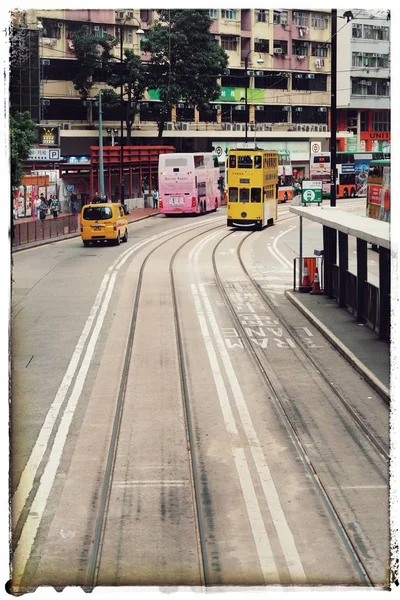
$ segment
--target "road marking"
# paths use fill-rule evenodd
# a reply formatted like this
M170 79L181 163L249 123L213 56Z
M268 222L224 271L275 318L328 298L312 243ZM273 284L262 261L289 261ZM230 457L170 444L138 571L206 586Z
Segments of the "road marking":
M274 582L279 581L279 576L266 530L253 485L249 469L234 418L228 396L204 314L195 284L191 284L192 293L199 322L216 388L220 406L226 429L230 438L231 448L249 519L264 579L267 584L272 578Z
M13 556L13 581L17 586L21 582L27 562L30 556L37 532L42 519L61 459L69 430L94 352L96 343L100 332L111 297L117 274L113 273L110 280L99 315L88 344L87 350L76 379L74 386L58 428L50 456L45 468L37 491L23 528Z
M306 576L303 567L292 533L286 520L274 482L250 416L243 394L217 323L209 300L204 285L199 283L200 292L205 308L227 376L235 402L249 445L267 503L293 582L297 583L306 582Z

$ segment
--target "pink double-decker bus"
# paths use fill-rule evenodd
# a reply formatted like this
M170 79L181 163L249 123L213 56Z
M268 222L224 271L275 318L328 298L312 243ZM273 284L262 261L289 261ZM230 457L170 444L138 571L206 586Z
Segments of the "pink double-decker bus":
M218 181L212 153L199 153L192 153L160 154L159 159L158 183L159 187L159 212L166 215L195 213L202 214L211 211L216 211L221 202L221 195L218 185Z

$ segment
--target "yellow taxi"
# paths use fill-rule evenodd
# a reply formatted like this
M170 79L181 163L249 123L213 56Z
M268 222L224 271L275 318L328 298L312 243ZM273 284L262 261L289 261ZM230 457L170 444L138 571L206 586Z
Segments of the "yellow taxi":
M128 240L128 221L124 211L123 206L119 203L96 203L83 206L80 217L81 238L83 242L84 246L89 246L91 242L109 241L117 245Z

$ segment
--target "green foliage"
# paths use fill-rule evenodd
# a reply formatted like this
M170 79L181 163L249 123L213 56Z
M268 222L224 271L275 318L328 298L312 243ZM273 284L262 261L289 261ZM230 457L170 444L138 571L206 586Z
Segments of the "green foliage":
M160 9L159 14L159 19L149 31L147 38L143 43L143 50L151 53L148 87L158 88L160 93L160 99L168 108L180 101L193 103L199 108L206 107L209 102L218 99L220 88L216 80L223 74L228 64L228 57L209 30L212 22L206 10L176 10ZM159 131L162 136L163 121L159 125Z
M32 119L28 110L24 112L17 112L14 116L10 116L10 151L11 173L11 184L12 188L19 185L22 177L22 161L26 160L29 156L31 148L35 141L35 123Z
M90 95L90 91L94 83L93 78L95 72L101 69L105 69L107 74L108 65L112 50L118 42L116 38L108 34L102 38L88 33L83 27L74 34L72 40L74 53L77 59L79 67L73 81L75 89L78 90L83 100L86 100Z

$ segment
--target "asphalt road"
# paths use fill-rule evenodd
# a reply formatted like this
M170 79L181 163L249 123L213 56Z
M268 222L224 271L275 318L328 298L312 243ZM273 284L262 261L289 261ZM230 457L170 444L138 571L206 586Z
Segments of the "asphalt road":
M385 586L388 574L388 466L317 371L304 359L293 332L301 332L326 373L375 437L388 446L388 408L283 295L292 285L291 265L298 252L298 220L282 204L278 223L245 239L246 232L227 233L224 210L194 219L167 219L160 216L130 225L129 242L118 247L83 247L78 238L14 254L12 312L11 497L15 555L13 584L19 591L45 585L174 585L193 586L310 585ZM312 224L306 227L306 252L318 249L320 231ZM265 305L237 259L239 250L246 269L267 295L272 306ZM364 204L356 200L342 204L362 213ZM286 330L271 307L275 307L291 326ZM369 265L371 277L378 275L372 252ZM109 449L115 435L118 441L111 456ZM115 419L119 405L122 409L117 426ZM218 275L227 295L218 287ZM129 338L134 343L126 356ZM257 359L247 346L257 349ZM107 518L99 520L105 506Z

